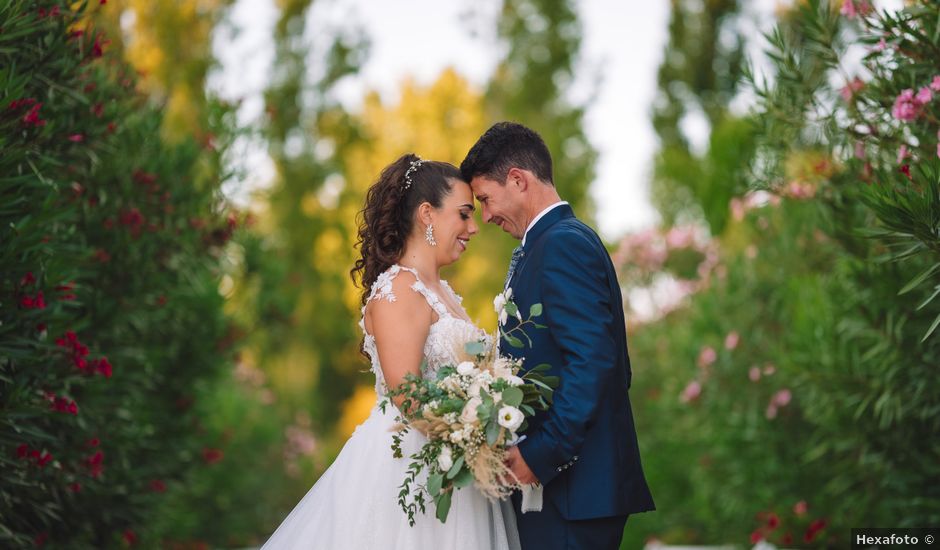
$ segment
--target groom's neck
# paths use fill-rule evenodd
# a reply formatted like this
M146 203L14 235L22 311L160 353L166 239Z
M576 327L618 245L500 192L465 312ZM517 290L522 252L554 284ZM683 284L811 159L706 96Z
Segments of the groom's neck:
M538 183L530 188L530 199L526 213L527 215L526 225L528 226L540 213L550 206L562 200L554 186L542 183Z

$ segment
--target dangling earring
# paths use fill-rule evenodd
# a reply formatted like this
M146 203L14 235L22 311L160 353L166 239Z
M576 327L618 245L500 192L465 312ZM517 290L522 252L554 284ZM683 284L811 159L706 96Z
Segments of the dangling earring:
M437 244L433 234L433 226L429 223L426 228L426 232L425 236L427 241L429 245L434 246Z

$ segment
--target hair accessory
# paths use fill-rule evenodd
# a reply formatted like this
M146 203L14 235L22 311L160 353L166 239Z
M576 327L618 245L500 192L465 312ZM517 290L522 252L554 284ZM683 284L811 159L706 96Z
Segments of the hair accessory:
M403 187L403 191L407 191L411 186L413 182L411 178L411 174L417 170L425 161L419 157L415 160L411 161L409 167L406 171L404 178L405 183Z

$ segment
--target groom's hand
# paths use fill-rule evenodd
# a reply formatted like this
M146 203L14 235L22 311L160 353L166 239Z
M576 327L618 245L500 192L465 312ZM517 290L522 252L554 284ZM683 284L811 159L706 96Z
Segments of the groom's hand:
M506 460L506 465L514 474L521 484L527 484L536 483L538 480L534 474L529 468L518 448L514 446L509 448Z

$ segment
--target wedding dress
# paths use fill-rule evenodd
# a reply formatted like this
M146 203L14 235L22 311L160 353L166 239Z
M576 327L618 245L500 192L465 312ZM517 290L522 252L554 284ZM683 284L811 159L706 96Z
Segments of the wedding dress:
M391 447L397 409L391 403L384 414L376 404L367 419L357 427L333 463L282 523L261 550L302 549L348 550L388 549L409 550L480 550L484 549L513 550L520 548L513 509L509 501L491 502L472 486L456 491L446 523L441 523L434 515L434 503L427 497L426 514L415 513L415 526L409 526L407 516L398 505L398 495L413 454L427 441L423 435L412 430L406 434L401 446L404 458L393 458ZM436 294L422 283L413 269L394 265L379 276L373 285L368 301L384 299L393 302L392 280L403 271L410 271L417 279L410 289L423 295L439 318L431 327L425 344L422 377L433 377L442 365L457 363L456 343L469 341L483 335L483 331L468 321L453 315ZM360 326L364 334L364 350L370 357L378 401L382 400L386 389L374 338L364 327L364 307ZM445 289L458 304L462 299L443 281Z

